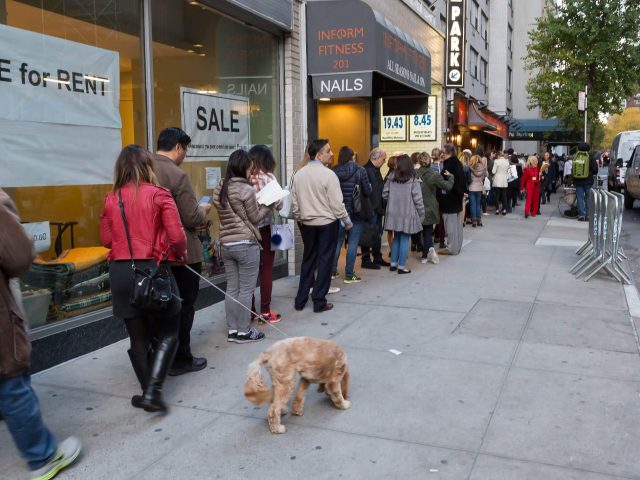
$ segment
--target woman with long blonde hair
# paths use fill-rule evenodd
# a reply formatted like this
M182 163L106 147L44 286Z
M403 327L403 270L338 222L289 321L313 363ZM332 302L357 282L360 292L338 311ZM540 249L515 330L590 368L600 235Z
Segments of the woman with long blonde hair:
M521 183L521 192L526 189L525 218L530 216L535 217L538 213L540 197L540 176L538 168L538 160L536 156L532 155L528 157L523 173Z
M470 213L471 222L473 227L482 226L482 220L481 201L484 188L484 179L487 174L487 168L479 155L474 155L470 157L469 164L470 173L471 177L471 181L468 186L469 193Z

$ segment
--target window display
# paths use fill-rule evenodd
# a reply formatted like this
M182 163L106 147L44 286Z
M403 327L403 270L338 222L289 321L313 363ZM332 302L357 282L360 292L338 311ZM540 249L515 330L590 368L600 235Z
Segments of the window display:
M278 38L219 14L203 5L180 2L153 14L153 34L155 129L156 133L169 126L179 126L193 138L182 167L190 176L197 197L211 193L220 178L225 175L228 156L233 150L257 144L265 144L271 149L276 159L280 158L279 139ZM217 212L213 208L209 215L210 223L201 231L205 260L203 271L210 275L224 273L220 252ZM284 258L282 252L278 252L276 260Z
M99 242L99 219L106 193L112 188L113 166L122 146L135 143L155 150L155 145L147 145L148 131L152 125L156 134L170 125L190 130L194 142L182 167L191 178L197 197L210 195L226 171L226 160L233 149L264 143L280 158L280 119L278 38L221 15L204 5L175 0L163 2L160 9L151 1L153 78L144 78L141 1L103 2L96 0L0 0L0 126L0 143L5 153L0 160L0 186L14 201L26 229L33 237L39 254L30 270L21 280L25 307L32 328L102 309L109 316L111 302L105 250ZM217 214L213 210L199 234L203 242L205 262L203 271L212 277L225 272L219 248ZM145 108L146 88L153 89L153 109ZM149 112L154 111L153 125L147 123ZM284 258L282 251L277 253L277 260Z

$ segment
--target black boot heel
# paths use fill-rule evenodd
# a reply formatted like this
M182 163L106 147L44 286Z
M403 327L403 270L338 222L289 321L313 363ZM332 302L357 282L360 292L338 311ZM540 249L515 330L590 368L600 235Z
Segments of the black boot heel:
M174 337L162 339L158 346L150 370L148 385L145 389L140 404L145 411L152 412L166 412L168 409L162 398L162 386L175 355L178 345L178 340Z

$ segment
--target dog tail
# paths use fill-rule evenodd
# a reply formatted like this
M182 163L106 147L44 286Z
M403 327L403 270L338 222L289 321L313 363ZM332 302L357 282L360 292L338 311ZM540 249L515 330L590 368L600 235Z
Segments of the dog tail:
M244 390L245 397L251 402L256 405L260 405L263 403L272 401L273 397L272 389L265 384L262 372L261 366L266 358L263 352L256 360L249 365L245 381Z

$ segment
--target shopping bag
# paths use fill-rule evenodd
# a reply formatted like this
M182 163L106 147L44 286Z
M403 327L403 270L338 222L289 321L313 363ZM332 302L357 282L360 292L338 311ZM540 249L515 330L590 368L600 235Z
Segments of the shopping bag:
M491 182L489 178L487 177L485 177L484 180L484 190L488 192L489 191L491 190Z
M287 195L281 200L282 204L282 208L278 212L279 216L284 219L294 219L292 208L292 196L290 193L293 185L294 177L295 173L292 175L289 184L283 189L289 192L289 195Z
M284 251L290 249L294 246L294 241L293 232L291 226L287 223L283 224L271 224L271 250L273 251L280 250Z

